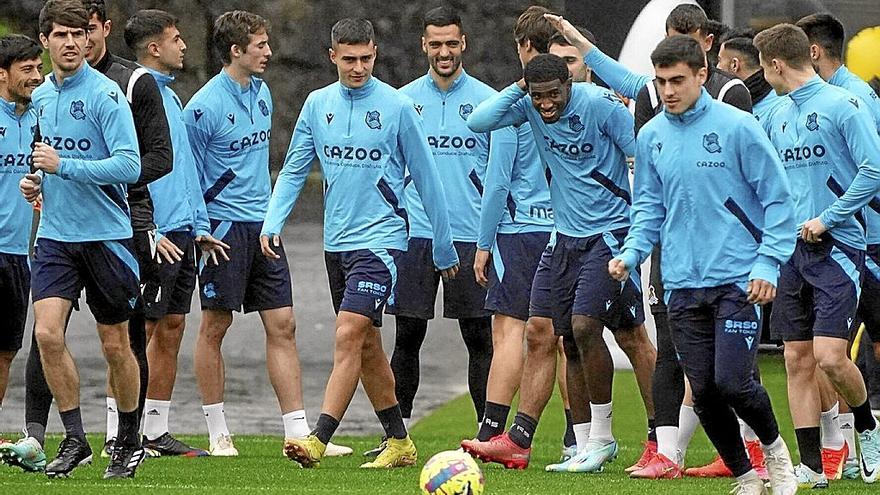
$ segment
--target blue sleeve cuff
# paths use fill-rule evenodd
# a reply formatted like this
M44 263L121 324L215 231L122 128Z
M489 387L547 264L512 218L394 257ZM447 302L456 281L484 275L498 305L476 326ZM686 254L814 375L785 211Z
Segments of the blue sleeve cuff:
M749 276L749 281L759 279L764 280L776 286L777 286L779 273L779 263L775 260L767 256L759 255L757 260L754 265Z
M440 270L445 270L461 263L454 247L451 243L445 250L435 242L434 245L434 252L433 256L436 267Z
M633 270L640 265L639 261L639 257L637 253L633 250L625 250L617 257L623 261L628 270Z
M827 229L831 229L837 226L839 222L833 221L830 217L832 215L828 209L827 209L820 214L819 219Z

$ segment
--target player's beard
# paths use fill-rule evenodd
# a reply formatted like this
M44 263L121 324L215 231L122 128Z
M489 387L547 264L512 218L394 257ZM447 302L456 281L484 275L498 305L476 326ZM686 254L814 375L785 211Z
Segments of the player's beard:
M434 72L442 77L449 77L456 73L461 66L461 56L453 56L442 60L445 61L451 60L452 64L450 69L446 70L441 70L439 67L440 57L436 57L431 60L431 65Z

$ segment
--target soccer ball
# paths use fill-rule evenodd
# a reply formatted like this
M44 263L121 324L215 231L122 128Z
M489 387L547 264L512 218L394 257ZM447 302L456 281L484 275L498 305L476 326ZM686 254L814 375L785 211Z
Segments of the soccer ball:
M420 479L421 493L429 495L481 495L484 490L485 481L481 469L469 454L459 451L444 451L435 455L426 463L421 472Z

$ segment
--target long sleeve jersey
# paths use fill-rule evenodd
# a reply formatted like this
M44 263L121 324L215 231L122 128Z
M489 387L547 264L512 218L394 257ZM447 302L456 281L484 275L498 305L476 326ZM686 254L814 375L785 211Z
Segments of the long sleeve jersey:
M848 70L846 66L841 66L828 81L829 84L843 88L855 95L858 100L858 106L871 114L879 135L880 133L880 100L872 88L864 81ZM880 198L875 197L864 210L866 224L868 244L880 244Z
M788 103L772 115L769 127L769 136L777 150L786 170L795 202L795 218L799 227L809 220L818 217L836 239L856 249L866 249L866 240L861 211L880 190L880 140L870 115L859 107L858 100L849 92L826 83L816 76L803 85L787 94Z
M19 191L19 181L28 173L32 163L31 148L38 116L31 105L20 115L16 115L16 104L0 98L0 151L0 198L4 198L0 202L0 253L19 255L27 255L33 214L33 210Z
M662 272L664 286L668 289L713 287L733 283L741 284L753 279L761 279L776 284L780 265L786 262L793 252L796 238L793 204L785 172L775 150L759 125L751 115L715 101L704 88L695 107L680 115L664 114L650 121L640 131L636 158L639 168L635 176L635 202L633 206L633 224L622 249L621 259L632 270L644 261L658 242L662 245Z
M208 215L211 219L244 222L261 222L265 216L271 192L271 181L269 171L269 143L271 132L272 98L268 87L260 78L252 77L247 87L243 87L228 75L224 69L197 92L185 107L183 116L200 179Z
M154 219L159 233L164 234L177 230L191 230L196 235L206 235L210 233L210 225L192 150L188 138L186 126L183 120L183 107L179 98L169 85L174 82L174 77L151 69L149 71L158 85L165 111L172 141L174 164L171 173L149 184L149 191L154 200Z
M407 250L408 212L403 201L405 176L407 168L432 226L433 254L436 267L444 270L458 263L451 236L445 194L424 129L412 101L390 86L372 76L361 88L351 89L338 82L312 92L308 97L299 115L284 164L276 182L262 231L263 236L279 234L299 195L316 157L320 160L325 182L324 246L327 251L334 252L379 248Z
M32 93L32 102L37 112L43 142L53 147L60 157L60 164L56 174L45 174L42 187L43 197L42 213L37 237L66 242L78 242L125 239L132 237L131 220L126 195L126 185L137 181L140 174L140 162L137 137L130 107L117 84L85 64L74 74L67 77L59 85L53 73Z
M511 128L515 135L515 140L509 144L505 139L503 146L493 142L492 153L498 155L498 159L491 159L488 166L481 209L480 224L480 233L477 244L480 249L489 250L493 247L496 234L512 234L534 232L551 232L555 226L549 186L545 168L542 163L535 144L535 139L529 123L524 123L517 127Z
M400 88L400 92L413 100L417 112L421 117L447 199L453 241L473 242L477 241L481 199L488 162L492 159L490 147L510 146L512 138L499 136L500 130L493 134L472 132L466 125L467 118L476 106L496 91L463 71L446 91L439 89L429 73ZM405 181L404 201L409 217L411 237L432 238L432 230L417 190L410 181Z
M615 95L606 89L588 84L572 84L570 98L558 121L550 124L544 122L525 92L515 83L481 104L468 119L468 125L476 132L484 132L503 127L529 122L542 160L550 168L552 175L550 186L553 215L558 232L572 237L585 237L629 226L629 212L631 198L626 157L634 155L635 147L632 116Z

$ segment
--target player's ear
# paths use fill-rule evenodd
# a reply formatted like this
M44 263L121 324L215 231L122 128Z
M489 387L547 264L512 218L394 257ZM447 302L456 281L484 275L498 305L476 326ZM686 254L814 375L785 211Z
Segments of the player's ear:
M330 61L334 64L336 64L336 54L332 47L328 49L328 54Z
M48 51L49 48L48 39L45 34L41 33L40 32L39 37L40 41L43 47L43 49Z
M461 39L461 44L462 42L461 49L463 53L466 49L467 45L466 39L466 35L462 34Z
M108 19L104 22L104 37L106 38L109 36L112 29L112 20Z
M821 56L821 54L820 47L816 44L811 44L810 49L810 57L812 61L818 61Z
M421 39L421 46L422 50L426 55L428 50L428 49L426 40L424 36L422 36Z
M704 50L708 52L709 51L710 51L713 45L714 41L714 34L709 34L705 36L704 41Z
M704 84L708 77L708 70L706 66L699 68L697 72L697 77L701 85Z
M9 82L8 81L8 74L7 70L0 68L0 82L5 83Z

